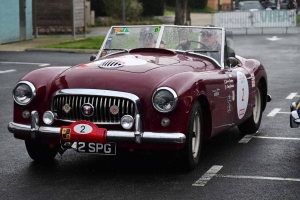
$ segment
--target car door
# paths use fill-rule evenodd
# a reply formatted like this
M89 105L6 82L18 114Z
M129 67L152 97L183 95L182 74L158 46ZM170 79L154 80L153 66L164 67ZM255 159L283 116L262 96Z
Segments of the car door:
M233 107L232 103L235 97L235 86L232 71L231 69L225 69L213 72L206 85L207 92L211 106L212 124L213 129L212 132L212 136L223 131L228 129L232 127L234 119L233 118Z

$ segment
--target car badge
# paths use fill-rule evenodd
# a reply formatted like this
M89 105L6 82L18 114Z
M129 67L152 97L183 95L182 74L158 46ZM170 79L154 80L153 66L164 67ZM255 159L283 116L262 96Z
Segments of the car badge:
M110 107L110 113L113 115L115 115L119 113L119 109L118 106L114 105Z
M65 104L62 108L62 109L67 115L71 110L72 108L67 104Z
M219 88L215 90L212 90L214 95L214 97L219 96L219 93L220 89Z
M94 106L93 108L92 104L88 103L84 103L81 108L82 114L87 117L89 117L93 115L94 113Z

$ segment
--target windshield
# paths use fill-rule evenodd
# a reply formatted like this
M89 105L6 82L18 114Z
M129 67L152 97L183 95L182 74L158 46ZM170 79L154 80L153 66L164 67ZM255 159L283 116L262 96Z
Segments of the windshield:
M245 10L256 9L261 10L263 9L262 5L258 2L241 2L240 7L239 9L241 10Z
M112 27L107 35L99 52L98 57L103 57L103 56L118 52L127 51L137 48L160 48L178 51L185 51L191 53L200 54L215 59L217 63L221 63L222 45L224 29L223 28L217 27L198 27L184 26L162 25L151 26L136 26Z

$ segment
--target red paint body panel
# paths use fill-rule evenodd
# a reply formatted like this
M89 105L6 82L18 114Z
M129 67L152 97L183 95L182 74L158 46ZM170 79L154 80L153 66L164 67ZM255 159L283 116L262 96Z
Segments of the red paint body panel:
M80 88L99 89L117 91L132 93L139 97L142 105L141 111L142 127L143 131L152 132L178 132L186 134L189 116L193 103L202 95L206 98L209 105L209 110L211 114L212 127L208 128L211 132L205 132L205 139L211 138L221 132L241 123L247 119L251 114L255 90L260 79L267 79L266 73L262 65L256 60L247 60L241 57L237 57L241 62L242 66L231 69L227 69L221 70L211 62L199 56L186 55L182 54L172 54L148 52L116 54L96 61L68 68L60 67L50 67L36 70L24 76L21 80L27 80L34 84L37 90L37 96L29 106L20 106L14 103L14 122L24 124L30 124L30 119L23 119L22 113L25 109L30 111L37 110L40 115L41 125L45 126L42 121L41 117L44 112L51 109L52 94L61 89L74 88ZM256 87L252 87L249 82L249 96L248 107L243 118L239 119L237 116L237 109L236 101L228 102L228 96L233 95L232 98L237 99L236 87L237 81L236 75L237 71L244 73L247 78L251 73L255 74ZM172 88L178 94L178 104L175 110L166 114L158 112L152 105L152 95L157 88L162 86ZM127 65L122 67L110 68L99 67L100 61L106 59L122 60L121 56L133 56L130 58L146 63L141 65ZM185 144L172 145L119 143L118 146L129 148L160 149L177 149L182 148ZM170 118L170 125L166 127L161 126L161 119L165 117ZM122 129L119 125L117 126L110 125L102 128L117 130ZM69 125L68 123L56 122L52 126L58 126ZM233 88L226 88L225 80L227 79L229 86L232 82ZM25 139L27 138L18 136L16 138Z

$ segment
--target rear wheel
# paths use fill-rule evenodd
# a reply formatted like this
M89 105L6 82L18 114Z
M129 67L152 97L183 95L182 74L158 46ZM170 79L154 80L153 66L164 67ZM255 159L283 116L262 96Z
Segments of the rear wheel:
M255 96L254 105L251 117L248 119L243 123L237 126L242 134L252 134L256 133L260 126L262 115L262 103L263 105L262 96L262 88L260 84L259 84L256 90Z
M203 131L202 124L202 116L201 107L199 102L196 102L193 106L189 119L188 126L188 130L186 143L185 147L181 150L181 161L183 166L185 170L192 170L196 167L199 162L200 155L202 143L202 129Z
M54 145L52 149L50 146L50 144L45 143L41 143L29 141L25 141L26 148L29 155L34 161L38 161L39 162L43 161L47 162L52 161L57 154L58 152L58 148L55 146Z

